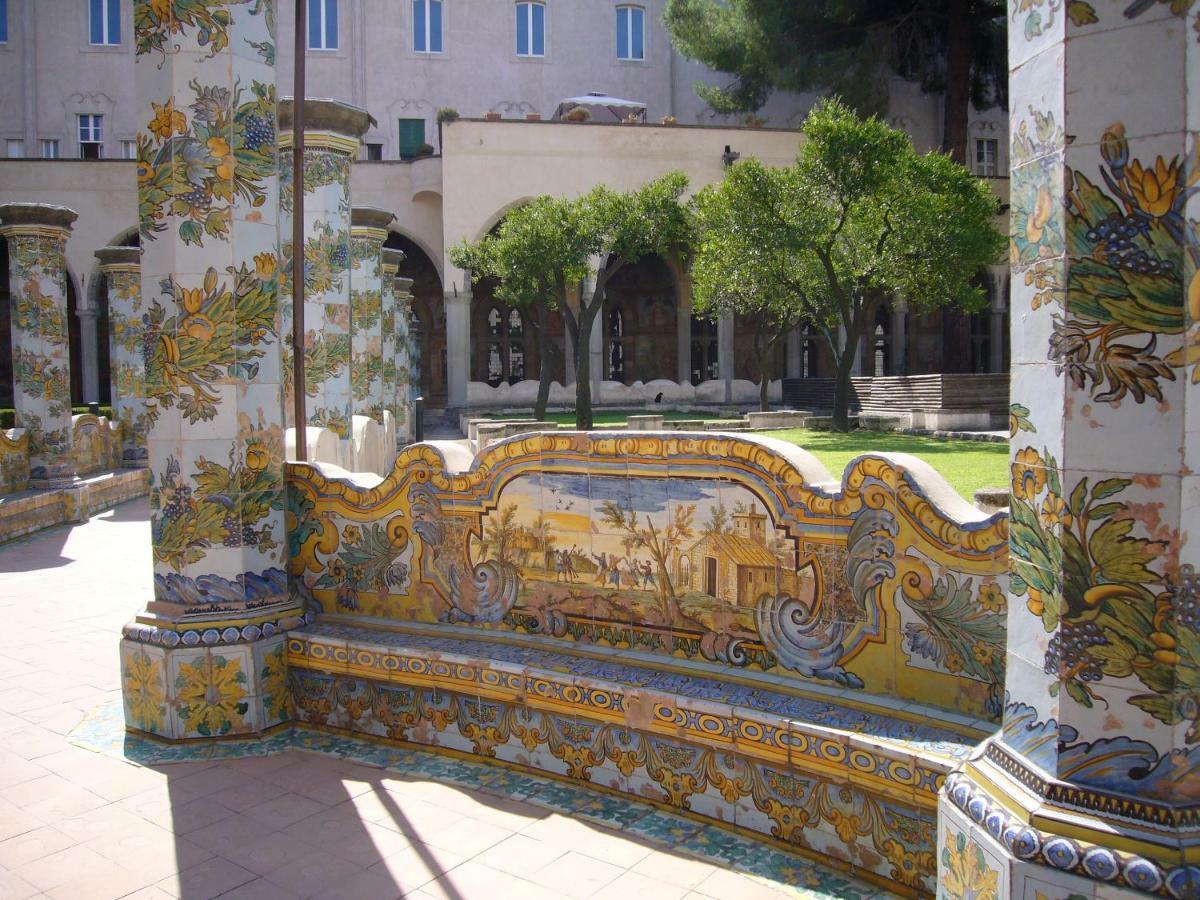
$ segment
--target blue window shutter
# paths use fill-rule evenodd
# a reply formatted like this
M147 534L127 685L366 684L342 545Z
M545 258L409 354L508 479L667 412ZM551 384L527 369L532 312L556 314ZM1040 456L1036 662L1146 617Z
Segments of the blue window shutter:
M644 11L639 8L631 8L630 12L632 27L632 49L631 58L640 60L644 58Z
M441 0L429 0L430 42L430 52L442 52L442 5Z
M628 31L629 13L629 9L624 7L617 8L617 54L620 59L628 58L629 54Z
M107 43L112 44L119 44L121 39L120 14L120 4L119 0L108 0L107 7L108 28Z
M339 45L338 20L338 0L322 0L325 4L326 18L325 49L337 49Z
M426 19L425 0L413 0L412 6L413 12L413 49L417 52L425 52L427 48L425 43L426 31L425 23Z
M102 0L90 0L90 13L89 17L90 29L90 42L93 44L101 44L103 41L103 8Z
M516 7L516 26L517 44L516 51L518 55L528 55L530 51L529 46L529 21L530 5L526 3L518 3Z
M531 7L533 30L533 44L532 51L534 55L540 56L544 56L545 52L545 7L541 4L535 4Z
M8 42L8 21L7 0L0 0L0 43Z

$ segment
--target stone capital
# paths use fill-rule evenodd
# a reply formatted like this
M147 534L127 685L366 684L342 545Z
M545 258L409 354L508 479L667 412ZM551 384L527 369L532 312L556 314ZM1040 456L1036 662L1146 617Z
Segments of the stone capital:
M353 155L357 153L361 137L375 121L366 110L332 99L310 98L305 100L304 115L305 146L326 148ZM279 122L279 142L281 147L290 148L293 142L294 98L286 97L280 99L278 104Z
M395 279L394 285L396 294L400 296L410 295L413 282L413 279L398 276Z
M99 261L102 271L106 273L121 272L137 273L140 269L141 251L140 247L116 246L111 246L98 249L94 255Z
M381 260L382 269L385 276L395 276L400 265L406 257L403 251L397 249L385 247L382 251ZM411 279L408 280L411 285Z
M31 236L41 234L65 239L78 216L74 210L63 206L40 203L9 203L0 205L0 236Z

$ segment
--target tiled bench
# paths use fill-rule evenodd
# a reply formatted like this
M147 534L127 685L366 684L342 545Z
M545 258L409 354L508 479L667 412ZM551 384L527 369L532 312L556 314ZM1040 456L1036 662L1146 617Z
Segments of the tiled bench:
M780 677L616 649L545 649L534 636L490 635L468 628L366 627L325 621L288 636L288 658L296 718L312 726L443 748L590 783L600 789L628 793L715 820L840 865L892 890L909 895L933 893L936 875L936 794L946 775L990 729L987 724L908 704L817 685L798 691Z

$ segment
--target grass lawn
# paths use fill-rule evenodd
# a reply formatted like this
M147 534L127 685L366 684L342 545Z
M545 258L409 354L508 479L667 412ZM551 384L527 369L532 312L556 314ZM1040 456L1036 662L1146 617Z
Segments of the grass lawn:
M881 432L861 431L845 434L797 429L789 429L765 433L796 444L814 454L833 476L840 478L846 464L854 457L863 453L887 451L909 453L920 457L931 465L969 502L975 490L986 487L1004 487L1010 482L1008 443L993 443L941 440L920 436Z
M600 427L618 424L625 425L628 415L658 414L644 408L640 409L618 410L606 409L594 410L593 415L594 427ZM712 420L721 418L715 415L696 412L664 411L662 414L666 422L686 420ZM576 420L574 412L548 412L545 421L552 421L559 424L574 425ZM523 418L532 418L532 410L520 413L490 414L488 418L504 419Z

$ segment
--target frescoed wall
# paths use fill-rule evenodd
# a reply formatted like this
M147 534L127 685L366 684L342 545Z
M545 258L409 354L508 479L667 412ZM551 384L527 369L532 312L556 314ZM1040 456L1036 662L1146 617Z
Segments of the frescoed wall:
M327 613L426 623L458 624L769 671L882 695L916 699L973 716L998 717L1003 676L1007 520L1002 515L986 518L955 496L929 467L912 457L863 457L849 469L839 489L815 459L796 448L762 439L562 434L513 439L490 448L465 472L451 473L433 447L417 446L402 454L391 476L369 492L324 479L314 467L289 466L289 509L293 580Z

